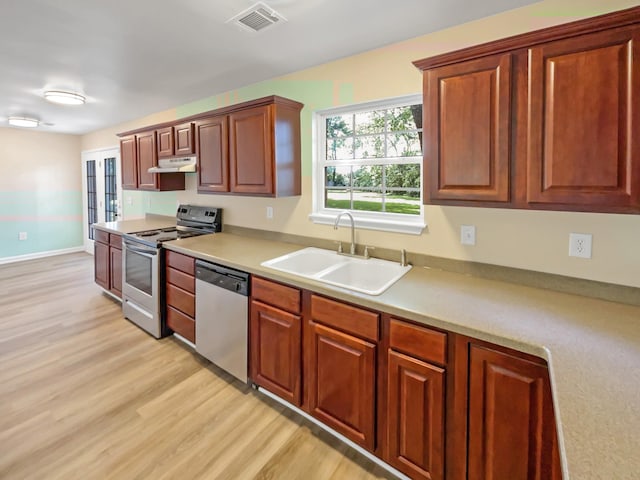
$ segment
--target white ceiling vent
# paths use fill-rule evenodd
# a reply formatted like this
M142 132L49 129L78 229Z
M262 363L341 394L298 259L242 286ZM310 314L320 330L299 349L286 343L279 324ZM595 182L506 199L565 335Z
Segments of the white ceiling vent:
M278 23L286 22L285 18L267 5L261 2L260 2L253 5L253 6L230 19L227 23L233 23L248 31L257 32L261 31L265 28Z

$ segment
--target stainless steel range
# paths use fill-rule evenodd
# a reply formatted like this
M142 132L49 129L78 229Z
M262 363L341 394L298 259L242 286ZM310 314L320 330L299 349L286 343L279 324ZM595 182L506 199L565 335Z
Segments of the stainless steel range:
M222 227L222 209L218 208L192 205L179 205L176 216L176 227L137 232L123 235L123 282L122 293L123 297L122 308L124 316L156 338L160 338L168 334L164 317L166 309L165 304L164 280L165 270L162 243L168 241L200 235L220 232Z

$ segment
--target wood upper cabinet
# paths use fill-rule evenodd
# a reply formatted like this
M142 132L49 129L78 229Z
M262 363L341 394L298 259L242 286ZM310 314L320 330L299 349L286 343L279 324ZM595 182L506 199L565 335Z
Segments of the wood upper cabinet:
M152 173L148 173L148 169L157 165L156 136L156 131L143 132L136 135L137 151L137 167L138 189L151 190L155 190L157 186L156 180L157 175Z
M440 200L470 200L488 202L508 202L510 198L510 155L511 55L507 53L440 67L426 71L424 77L425 106L424 113L424 132L428 139L425 143L424 200L436 203Z
M468 462L468 480L537 480L542 479L557 480L561 478L557 452L557 437L547 367L541 364L483 346L471 344L469 349Z
M273 103L237 110L229 114L229 192L253 195L278 196L286 196L301 195L300 140L300 112L302 105L296 102L274 97Z
M273 160L273 144L271 106L261 106L233 113L229 115L230 133L230 188L233 193L270 194L274 192Z
M136 189L138 185L137 174L137 151L135 134L131 136L120 138L121 164L121 172L123 189Z
M195 153L194 130L194 125L190 121L182 124L160 128L156 130L157 136L157 149L159 158L163 158L181 155L192 155Z
M640 208L640 74L640 27L632 26L543 44L529 49L529 61L527 155L527 199L528 203L561 204L591 207L595 210Z
M171 126L170 126L159 129L156 130L157 138L157 153L159 158L170 157L174 155L174 128Z
M195 134L194 125L191 121L174 126L173 129L175 138L174 143L174 155L193 155L195 152Z
M640 119L640 6L629 9L507 38L413 62L423 72L424 114L424 200L428 203L475 206L577 211L640 213L640 137L637 133Z
M229 167L228 144L228 119L226 115L221 115L199 120L195 123L198 185L198 192L202 193L229 192Z
M309 410L313 416L361 446L372 451L376 448L375 439L376 431L375 427L377 382L377 326L379 314L318 296L311 295L311 319L308 323L307 365L308 371ZM365 325L359 335L359 324ZM371 334L375 325L375 339Z

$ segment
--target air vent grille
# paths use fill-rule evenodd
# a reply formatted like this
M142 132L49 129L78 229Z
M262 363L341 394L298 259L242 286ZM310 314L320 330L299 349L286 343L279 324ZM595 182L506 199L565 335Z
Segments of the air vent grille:
M258 32L270 26L282 21L286 21L285 18L263 3L256 3L256 4L232 18L226 23L234 23L246 30L254 32Z

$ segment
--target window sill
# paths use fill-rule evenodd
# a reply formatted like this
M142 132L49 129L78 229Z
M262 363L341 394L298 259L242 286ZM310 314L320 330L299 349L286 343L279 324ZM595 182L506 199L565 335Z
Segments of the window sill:
M350 211L354 218L356 228L363 229L409 234L416 235L420 235L426 226L422 219L417 219L413 221L386 220L377 218L373 218L359 215L357 211ZM309 215L309 219L314 223L320 224L333 225L337 216L340 212L334 214L317 212ZM340 226L350 226L349 218L343 217L340 222Z

